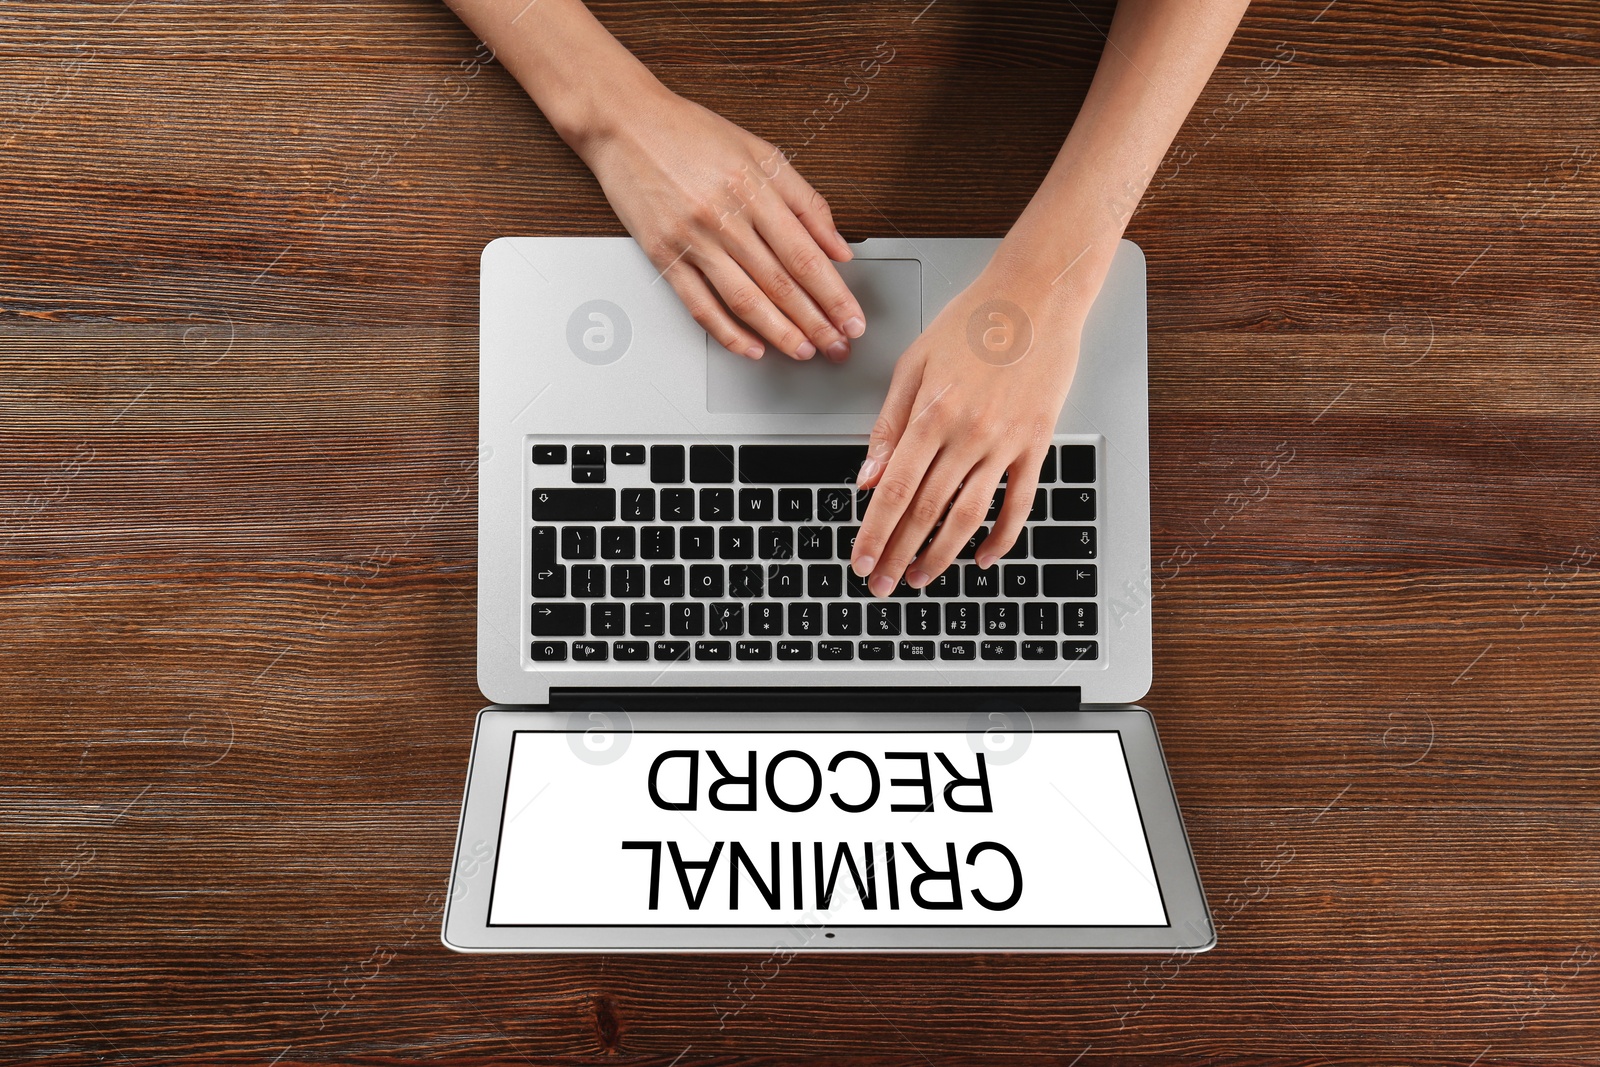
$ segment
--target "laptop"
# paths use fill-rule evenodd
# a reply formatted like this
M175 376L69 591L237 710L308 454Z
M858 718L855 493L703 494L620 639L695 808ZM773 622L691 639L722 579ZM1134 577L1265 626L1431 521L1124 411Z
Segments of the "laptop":
M850 547L871 496L853 483L897 356L990 259L994 239L867 239L839 269L869 324L846 362L741 359L723 350L694 322L636 244L628 238L499 238L483 249L481 281L478 681L491 706L476 721L442 938L457 951L578 952L1205 951L1215 934L1152 718L1136 705L1151 681L1150 556L1144 256L1124 240L1084 328L1081 360L1019 545L987 571L971 559L981 534L932 586L875 599L849 568Z

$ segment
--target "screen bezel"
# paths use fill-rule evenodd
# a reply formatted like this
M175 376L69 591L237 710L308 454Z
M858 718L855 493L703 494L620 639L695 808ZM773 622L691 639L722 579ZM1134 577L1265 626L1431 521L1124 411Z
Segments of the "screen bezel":
M1082 926L847 926L806 928L785 923L757 926L490 926L488 910L513 740L518 731L568 732L570 713L494 707L479 712L442 929L443 944L458 951L595 952L929 952L952 951L1057 952L1069 951L1205 951L1215 944L1214 930L1151 716L1139 707L1032 713L1031 729L1038 732L1118 732L1169 922L1166 926L1110 927ZM957 712L808 712L634 712L633 726L652 730L772 732L776 731L969 732L970 716Z

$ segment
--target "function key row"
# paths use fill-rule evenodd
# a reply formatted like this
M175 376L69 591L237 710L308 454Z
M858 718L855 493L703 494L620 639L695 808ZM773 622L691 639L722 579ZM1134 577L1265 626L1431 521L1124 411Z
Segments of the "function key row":
M806 444L766 445L697 444L693 445L659 444L648 447L649 478L656 484L692 483L709 484L741 482L747 484L824 484L853 482L865 457L866 445ZM1041 464L1040 483L1092 484L1097 481L1095 445L1063 445L1050 448ZM607 467L607 447L599 444L584 444L571 447L571 470L574 483L605 483ZM639 444L617 444L609 447L610 463L618 465L640 465L646 462L646 446ZM538 466L566 465L569 447L561 444L533 445L532 460Z
M887 641L810 641L724 640L586 641L571 642L571 660L577 662L680 661L719 662L812 661L925 661L1018 660L1047 661L1097 661L1098 647L1095 641L1003 640ZM538 662L566 662L569 658L568 641L548 640L532 643L529 657Z

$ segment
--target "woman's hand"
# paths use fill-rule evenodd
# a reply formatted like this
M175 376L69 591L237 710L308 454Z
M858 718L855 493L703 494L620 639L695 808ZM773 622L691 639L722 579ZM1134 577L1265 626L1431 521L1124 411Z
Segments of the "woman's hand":
M911 587L922 588L946 568L983 522L1003 472L1009 476L997 522L975 552L978 566L988 568L1012 547L1033 503L1041 466L1077 364L1083 314L1036 281L992 266L946 306L898 362L857 483L875 489L852 552L852 567L877 597L888 596L903 575Z
M721 345L739 355L761 358L764 339L792 358L810 359L819 351L836 362L849 356L849 340L865 331L864 313L829 260L850 260L852 252L834 225L827 202L796 172L777 148L703 107L659 87L641 99L628 100L625 117L607 123L606 130L575 145L600 182L618 216L699 323Z

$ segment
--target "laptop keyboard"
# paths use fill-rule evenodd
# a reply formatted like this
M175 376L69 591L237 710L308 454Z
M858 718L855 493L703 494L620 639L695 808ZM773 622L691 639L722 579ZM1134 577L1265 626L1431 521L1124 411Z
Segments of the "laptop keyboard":
M848 566L853 543L872 493L852 486L865 444L536 441L531 445L531 660L540 663L663 663L683 660L739 665L806 662L908 664L975 661L1097 661L1099 492L1096 444L1052 445L1023 532L1011 552L985 571L973 559L998 514L1007 487L1000 486L985 523L946 571L920 591L901 582L888 599L875 598Z

